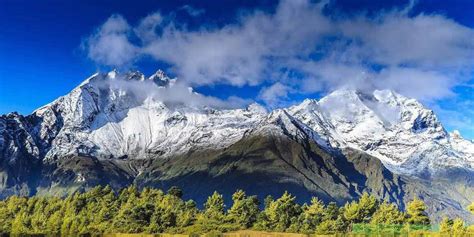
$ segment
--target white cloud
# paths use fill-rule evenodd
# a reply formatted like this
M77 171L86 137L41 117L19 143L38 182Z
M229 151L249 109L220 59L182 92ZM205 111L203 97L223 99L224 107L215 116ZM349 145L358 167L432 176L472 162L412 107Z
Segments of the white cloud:
M291 88L279 82L276 82L276 83L268 87L263 87L259 94L259 98L264 101L267 105L274 107L275 107L279 106L281 102L286 100L291 90Z
M208 96L194 92L193 89L178 81L171 83L167 87L159 86L150 80L141 81L133 80L127 80L124 75L119 74L115 79L94 81L101 88L108 89L110 88L116 91L125 91L135 98L139 104L143 104L144 100L151 99L163 102L170 108L182 108L182 105L192 108L200 109L204 107L219 109L225 109L240 108L251 103L253 101L232 96L222 99L212 96Z
M157 37L156 32L155 32L160 25L163 21L163 17L162 16L158 11L147 16L141 20L139 24L134 30L135 34L141 39L144 44L146 44L152 41Z
M344 35L360 43L360 45L353 45L357 50L358 56L381 64L396 65L410 65L420 67L457 67L464 66L474 59L474 40L474 31L442 16L438 15L420 15L411 18L404 15L393 13L374 20L365 18L360 18L355 21L349 21L341 23L341 28Z
M100 63L110 65L124 65L143 55L151 56L155 59L170 64L175 74L187 85L229 84L233 86L274 84L261 90L259 98L273 105L292 98L287 94L290 87L296 93L326 92L342 87L348 87L366 90L379 89L394 89L400 93L426 101L430 101L453 96L453 88L470 80L469 73L473 70L474 48L474 30L441 15L431 14L422 14L412 17L406 14L413 8L414 1L404 8L381 13L375 17L366 16L344 17L322 13L322 7L331 7L323 2L319 4L304 0L282 0L273 12L253 11L239 17L236 22L219 28L200 27L196 30L191 30L159 13L147 16L132 28L121 16L112 16L87 42L89 57ZM140 43L131 44L130 38L132 33L140 39Z
M133 61L138 54L138 48L129 42L128 35L130 32L131 28L123 17L119 15L113 15L98 29L96 33L89 37L85 43L85 47L87 47L89 57L99 63L112 66L121 66Z

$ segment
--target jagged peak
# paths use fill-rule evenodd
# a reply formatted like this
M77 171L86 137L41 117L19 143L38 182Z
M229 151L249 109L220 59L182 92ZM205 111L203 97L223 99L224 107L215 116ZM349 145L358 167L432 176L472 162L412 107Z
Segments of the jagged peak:
M289 109L291 110L300 109L304 109L308 108L310 109L319 108L319 104L318 100L314 99L312 99L306 98L308 99L304 99L301 103L290 107Z
M150 80L154 82L159 86L166 86L170 83L171 79L167 76L163 70L159 69L156 72L148 78L148 80Z
M81 88L94 82L98 80L109 80L124 79L130 81L137 81L141 82L148 81L152 81L159 86L167 86L175 82L176 78L172 79L166 75L166 74L163 70L159 69L153 74L151 76L147 77L141 72L137 70L132 70L124 72L120 72L117 68L105 73L99 72L95 73L79 84L77 88Z
M124 74L127 75L124 77L128 80L143 81L145 80L145 78L144 74L139 71L135 70L136 71L130 71Z

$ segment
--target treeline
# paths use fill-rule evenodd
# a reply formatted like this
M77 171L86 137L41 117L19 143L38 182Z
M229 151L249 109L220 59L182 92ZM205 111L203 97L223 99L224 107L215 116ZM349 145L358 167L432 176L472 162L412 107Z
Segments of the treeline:
M232 205L226 209L223 196L216 192L208 198L203 208L199 209L194 201L182 199L182 191L174 186L165 193L160 189L144 188L141 192L134 186L126 188L117 193L108 187L96 187L84 193L75 193L65 198L35 196L30 198L13 196L0 202L0 232L15 234L57 234L66 235L112 233L205 233L212 231L222 232L243 229L249 229L284 232L321 233L349 232L354 224L359 223L393 225L429 225L430 221L425 211L427 207L421 199L415 199L408 204L405 212L400 211L396 205L378 201L374 196L364 193L359 200L348 203L341 207L333 203L326 204L314 197L309 203L301 205L295 202L295 197L286 192L280 197L276 199L269 196L264 199L264 208L260 210L260 200L255 196L249 196L240 189L232 195ZM445 218L441 224L442 231L466 231L465 223L460 219L451 220Z

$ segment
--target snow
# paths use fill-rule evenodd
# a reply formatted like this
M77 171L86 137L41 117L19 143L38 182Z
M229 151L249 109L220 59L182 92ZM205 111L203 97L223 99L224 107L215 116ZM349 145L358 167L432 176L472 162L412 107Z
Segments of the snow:
M115 70L105 74L95 74L87 79L68 94L34 111L32 116L39 121L35 124L29 125L12 115L7 115L27 133L25 147L35 157L46 159L59 159L71 154L85 154L103 158L126 158L131 159L152 158L159 159L200 149L220 149L230 146L244 137L256 134L286 136L298 141L310 139L329 151L349 147L364 151L382 161L388 168L397 173L416 174L427 171L435 173L449 167L461 167L474 170L474 142L463 139L459 132L448 134L433 112L414 99L408 98L389 90L381 90L368 93L354 90L337 90L319 100L307 99L297 105L268 112L264 107L255 103L250 105L245 109L219 109L182 103L171 106L160 100L161 97L151 96L147 93L137 93L134 88L146 88L160 94L160 89L176 86L176 78L170 79L163 71L159 70L148 78L138 71L121 74ZM12 155L18 148L16 144L7 143L4 136L0 136L0 148L8 146ZM0 119L0 133L15 132L7 126L7 118L3 115ZM186 91L190 96L197 94L190 88Z

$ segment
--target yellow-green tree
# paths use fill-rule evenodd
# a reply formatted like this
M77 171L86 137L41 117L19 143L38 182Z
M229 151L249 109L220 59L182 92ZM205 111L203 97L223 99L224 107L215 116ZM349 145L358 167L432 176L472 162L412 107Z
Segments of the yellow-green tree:
M386 202L383 202L378 208L373 215L370 223L373 224L402 224L404 221L404 215L398 208L395 204Z
M313 233L316 229L317 226L321 223L323 219L324 209L325 207L323 202L314 196L311 200L311 201L310 205L304 205L302 209L301 220L301 231L307 233Z
M225 230L226 226L224 226L226 218L225 213L225 206L223 196L216 191L210 196L209 196L205 204L204 203L204 208L203 212L199 214L196 221L197 223L197 230L202 232L213 231L217 230L221 231Z
M468 209L473 215L474 213L474 201L469 207L468 205Z
M301 212L301 208L295 201L296 197L292 196L292 195L285 191L283 195L279 198L273 201L269 201L268 205L263 212L257 224L257 229L262 229L278 231L284 231L288 229L293 222L297 221L296 217L297 218Z
M239 229L245 229L251 227L255 222L259 213L259 202L256 196L247 197L245 192L242 190L238 190L232 195L233 205L229 210L227 216L229 221L233 224Z
M461 218L457 218L453 220L452 229L452 234L454 237L463 236L465 236L464 235L466 231L466 226L464 220L461 219Z
M378 206L378 202L375 196L367 194L365 191L358 201L353 201L350 203L346 203L343 214L344 218L350 223L369 223Z
M407 204L407 212L408 218L407 216L407 221L409 224L424 225L429 225L430 221L426 211L427 208L425 203L420 199L419 198L415 198L415 199Z
M439 225L439 232L442 234L450 234L452 230L453 222L454 221L445 216L441 221Z

